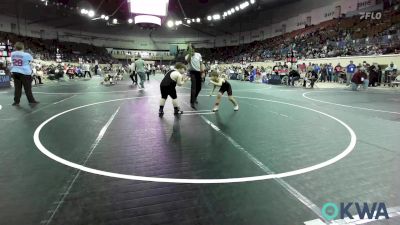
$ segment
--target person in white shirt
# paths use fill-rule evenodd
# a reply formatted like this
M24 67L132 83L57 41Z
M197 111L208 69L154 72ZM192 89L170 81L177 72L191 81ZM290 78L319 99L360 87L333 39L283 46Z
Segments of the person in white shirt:
M88 61L85 65L84 63L83 69L84 67L84 78L86 78L86 74L88 73L90 78L92 78L90 70L90 65Z
M385 69L385 71L382 75L382 81L384 81L384 83L390 83L390 81L394 78L392 77L396 77L397 71L397 67L392 61L389 66Z
M202 63L202 57L200 53L195 52L195 49L190 45L188 48L188 53L185 58L185 59L189 64L189 71L191 78L191 94L190 103L192 108L196 110L196 108L195 104L198 104L197 98L201 90L202 84L202 74L204 71L204 66Z
M180 110L180 109L178 105L176 89L176 85L181 86L184 84L187 79L183 78L183 76L186 72L186 66L182 63L178 63L175 65L175 69L171 70L167 72L160 84L161 96L162 96L160 102L159 115L161 118L164 114L164 109L165 103L169 95L172 99L172 101L174 109L174 114L176 115L184 113Z

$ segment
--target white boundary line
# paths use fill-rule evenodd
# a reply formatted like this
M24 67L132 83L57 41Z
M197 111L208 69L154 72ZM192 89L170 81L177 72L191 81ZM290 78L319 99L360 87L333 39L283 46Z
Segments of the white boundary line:
M184 110L183 109L184 113L191 113L206 112L211 112L211 110L191 110L193 111L187 110L188 111ZM183 103L187 105L184 101Z
M96 105L112 102L136 99L141 98L158 97L160 96L144 96L142 97L123 98L89 104L70 109L55 115L48 119L38 126L33 135L34 143L40 151L48 157L64 165L90 173L109 177L125 179L155 182L174 183L207 184L233 183L257 181L263 180L280 178L298 175L324 168L337 162L344 158L354 150L357 138L355 132L346 123L335 117L320 111L313 109L293 104L278 101L247 97L240 97L236 96L236 98L242 99L257 100L266 102L270 102L292 106L318 113L334 120L346 128L350 135L350 142L344 151L335 157L321 163L311 166L292 171L277 174L273 174L258 176L237 178L219 179L183 179L167 178L149 177L139 176L109 172L86 167L82 165L68 161L52 153L44 147L40 140L40 133L44 126L53 120L62 115L72 111ZM203 97L206 95L200 95Z
M206 115L215 114L215 112L206 112L192 113L187 113L186 115L185 110L183 114L179 114L182 116L186 116L199 115Z
M361 107L357 107L348 105L334 103L326 101L319 100L308 97L307 94L314 93L316 92L305 92L307 93L303 93L303 97L309 100L322 103L334 105L344 107L350 108L363 110L370 111L386 113L395 114L400 115L400 112L396 112L380 110L368 108Z
M60 93L54 92L33 92L33 94L37 94L52 95L72 95L70 94L74 95L91 94L99 94L116 93L124 93L133 92L137 92L137 90L129 90L127 91L118 91L100 92L68 92L70 93L62 92L58 92Z
M108 128L111 124L120 109L120 107L119 107L110 118L108 121L100 131L95 141L91 146L89 153L86 158L83 164L84 165L86 165L89 159L93 153L95 149L102 139ZM64 201L67 196L70 192L77 179L80 175L82 171L78 170L72 181L68 187L62 198L58 203L56 207L52 212L51 216L45 222L46 225L50 224L52 221L59 208L60 208Z
M267 84L265 88L256 88L240 89L233 91L236 92L243 92L252 91L265 90L272 89L272 86L268 85ZM209 91L213 90L208 88L203 88L201 90ZM178 87L184 89L189 89L189 90L192 88L184 87Z
M61 100L57 102L53 103L53 105L55 105L70 99L76 96L77 95L72 95L74 96L71 96L67 98Z
M200 117L218 133L224 137L235 147L241 152L251 161L255 164L263 171L268 174L276 174L264 164L255 157L239 144L231 137L223 132L222 132L220 128L210 121L203 116ZM318 206L305 196L281 178L275 178L277 179L273 179L280 185L303 204L315 213L319 218L323 218L321 211L321 210Z
M54 92L33 92L33 94L37 94L52 95L66 95L71 94L75 95L92 94L98 94L117 93L124 93L133 92L137 92L137 90L129 90L125 91L117 91L99 92L59 92L60 93ZM273 88L271 86L267 86L270 88L263 88L249 89L245 89L237 90L234 92L245 92L250 91L265 90ZM201 88L203 89L201 90L207 91L211 91L212 89ZM192 88L182 87L178 87L184 89L188 89L190 90Z

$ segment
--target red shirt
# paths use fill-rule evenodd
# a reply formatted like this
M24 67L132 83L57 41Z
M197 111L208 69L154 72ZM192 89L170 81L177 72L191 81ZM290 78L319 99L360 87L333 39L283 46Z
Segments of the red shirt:
M341 72L342 71L342 67L340 66L336 66L335 68L335 72Z
M353 76L352 80L351 81L356 84L362 84L363 82L362 78L367 79L367 75L366 73L361 71L357 71Z

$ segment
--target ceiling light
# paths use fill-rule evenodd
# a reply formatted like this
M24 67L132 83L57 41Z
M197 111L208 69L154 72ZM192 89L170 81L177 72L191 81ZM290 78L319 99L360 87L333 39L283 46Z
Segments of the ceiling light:
M88 16L90 17L94 17L95 16L95 12L93 10L89 10L91 11L88 11Z
M174 25L173 21L169 20L167 23L167 26L171 28L171 27L175 26Z
M196 20L197 23L200 23L201 21L200 17L199 19L198 17Z
M240 9L243 9L249 6L249 2L247 1L241 4L240 5Z
M237 11L241 10L240 9L239 6L236 6L235 9Z
M191 20L189 18L187 21L187 24L190 24L191 22Z
M128 19L128 23L130 24L133 23L133 19L129 18L131 19Z
M212 20L212 17L211 16L207 16L207 20L210 21Z
M192 18L192 22L195 22L197 20L193 19Z
M215 20L219 20L221 18L219 14L215 14L214 16L213 14L213 19Z
M250 3L253 4L255 3L255 0L250 0Z

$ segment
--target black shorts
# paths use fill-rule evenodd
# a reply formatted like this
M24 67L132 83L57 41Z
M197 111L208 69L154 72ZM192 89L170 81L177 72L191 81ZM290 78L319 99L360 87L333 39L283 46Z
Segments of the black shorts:
M161 94L161 95L163 99L167 99L169 95L172 99L177 99L177 95L175 87L169 86L160 86Z
M232 90L232 86L231 88L230 82L229 84L226 80L225 83L223 83L219 91L222 95L226 92L227 92L228 96L232 96L233 95Z

